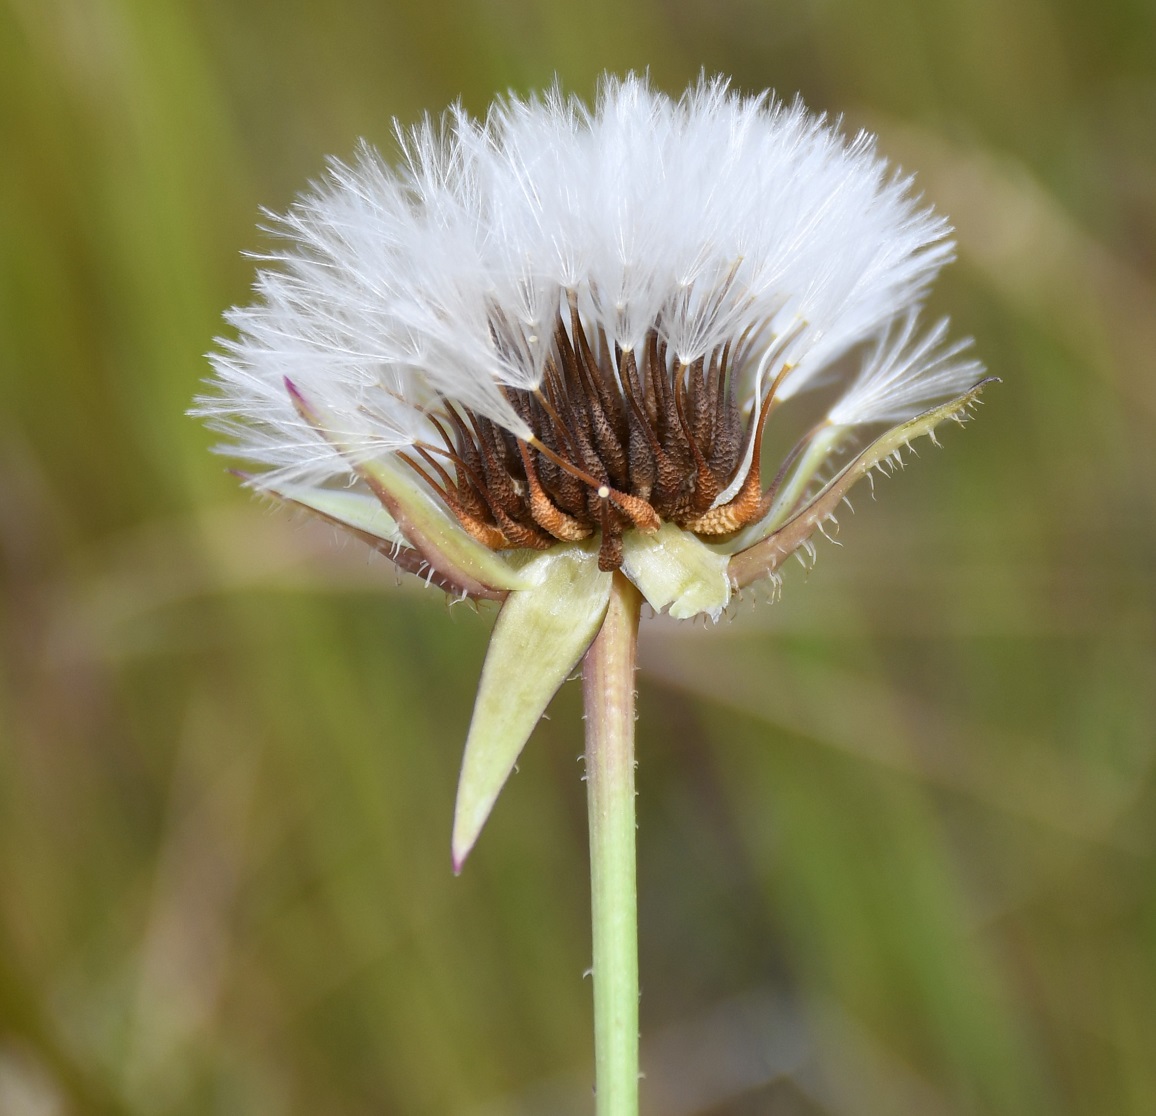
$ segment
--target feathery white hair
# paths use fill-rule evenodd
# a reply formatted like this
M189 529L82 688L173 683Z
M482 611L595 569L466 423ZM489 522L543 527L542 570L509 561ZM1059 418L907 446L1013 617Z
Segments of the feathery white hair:
M480 122L458 107L399 136L403 158L396 169L365 145L351 165L332 160L324 179L271 224L282 240L255 281L256 302L226 315L238 334L212 356L216 393L199 400L199 411L234 441L227 451L267 466L266 479L321 481L349 474L350 461L299 417L285 388L286 378L323 407L345 451L364 458L396 451L431 436L427 411L443 400L483 415L522 439L531 433L503 389L534 389L542 380L557 323L575 304L589 336L605 335L610 352L635 349L656 329L672 357L685 364L746 337L744 364L735 370L741 402L754 406L784 365L777 392L784 399L814 384L836 358L861 345L862 365L828 415L838 425L901 421L971 385L982 370L955 345L943 348L944 325L919 333L918 306L935 274L952 256L949 226L912 193L911 179L893 172L864 132L848 140L824 117L765 95L742 97L722 79L702 79L675 101L635 75L605 79L593 110L555 88L540 97L500 100Z

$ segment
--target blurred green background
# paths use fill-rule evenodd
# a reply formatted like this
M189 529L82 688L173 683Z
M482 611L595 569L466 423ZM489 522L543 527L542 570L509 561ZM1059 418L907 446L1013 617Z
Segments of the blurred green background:
M973 422L843 517L842 550L822 543L816 570L790 569L780 603L745 606L717 627L644 624L639 747L644 1096L649 1115L1156 1113L1156 12L1151 0L867 0L585 0L581 4L516 0L0 0L0 662L0 1112L10 1116L296 1113L517 1116L591 1111L589 940L579 687L566 686L535 736L462 878L450 875L448 842L457 766L491 619L397 580L387 564L324 529L250 501L208 449L214 438L185 416L225 307L248 298L259 205L282 210L331 154L348 155L361 135L389 149L392 120L552 81L588 96L601 69L649 68L655 84L676 93L705 66L869 126L957 226L961 255L932 298L1003 381Z

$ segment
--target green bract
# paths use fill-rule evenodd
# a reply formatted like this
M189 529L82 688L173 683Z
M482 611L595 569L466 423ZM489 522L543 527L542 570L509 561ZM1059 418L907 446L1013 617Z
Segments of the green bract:
M600 628L607 609L612 575L597 568L596 547L581 543L565 544L530 558L520 571L532 586L511 594L503 604L494 629L480 681L459 779L452 843L454 866L459 868L472 847L526 741L560 685L574 669Z

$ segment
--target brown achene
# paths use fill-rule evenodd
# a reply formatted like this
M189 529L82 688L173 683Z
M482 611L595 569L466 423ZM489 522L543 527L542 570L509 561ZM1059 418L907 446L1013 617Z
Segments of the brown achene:
M506 399L534 433L527 442L473 411L444 401L429 417L444 444L420 443L399 456L433 488L469 534L492 549L527 548L545 550L561 541L577 541L600 533L599 567L606 572L622 566L624 533L632 527L649 534L668 521L701 536L727 536L766 513L773 492L762 490L759 470L762 435L777 383L743 425L731 375L741 356L730 343L687 365L673 358L656 329L650 329L639 352L610 347L600 328L591 340L576 309L572 308L568 327L560 315L540 386L534 391L504 387ZM744 481L729 502L713 506L741 470L750 447L750 462Z

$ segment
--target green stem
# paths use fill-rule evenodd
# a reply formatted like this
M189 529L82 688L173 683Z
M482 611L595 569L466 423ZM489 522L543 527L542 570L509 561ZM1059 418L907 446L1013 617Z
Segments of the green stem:
M605 622L584 658L583 679L586 737L586 769L591 857L596 1093L597 1116L636 1116L638 1109L638 966L635 846L634 723L635 713L634 678L641 596L631 583L616 572Z

